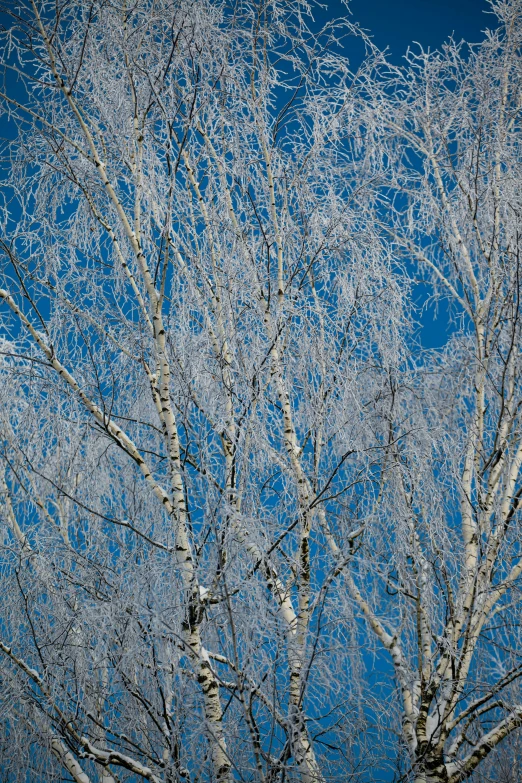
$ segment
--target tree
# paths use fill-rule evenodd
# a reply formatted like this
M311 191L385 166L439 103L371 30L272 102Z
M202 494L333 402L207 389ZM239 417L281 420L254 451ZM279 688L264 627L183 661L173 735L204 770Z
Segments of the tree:
M403 780L456 783L491 767L491 754L507 737L514 754L522 710L519 688L520 466L519 248L520 218L520 1L495 3L500 28L469 50L450 42L441 53L410 55L404 69L393 69L354 26L344 21L319 29L304 3L138 1L134 5L77 1L12 7L4 41L3 107L12 141L5 143L10 167L3 204L1 440L4 604L0 622L4 770L8 780L73 778L78 783L132 781L318 781L375 778L396 762ZM416 335L415 288L418 280L451 319L443 349L423 350ZM367 54L355 74L342 52L351 43Z
M522 724L520 609L520 508L522 489L520 314L521 204L521 5L516 2L494 3L500 25L476 48L449 42L440 53L409 53L406 68L392 75L373 103L384 133L380 145L389 168L387 194L391 207L382 209L382 225L418 280L431 287L434 302L447 308L450 323L444 348L411 356L411 370L390 379L389 410L389 464L382 470L385 483L380 515L365 527L366 562L352 593L369 626L393 661L407 762L415 781L461 781L467 779L493 749ZM371 601L365 597L364 580L379 581Z
M368 742L360 732L367 718L360 697L360 655L353 630L351 602L338 586L377 499L382 444L371 428L372 413L401 354L402 294L386 246L374 228L378 194L373 185L377 160L365 142L361 96L380 57L368 45L368 58L354 76L339 50L340 38L357 33L347 22L316 31L302 4L160 2L25 4L6 33L4 110L16 128L4 214L2 303L4 321L2 435L5 586L11 596L2 616L6 764L11 776L68 774L80 783L125 779L213 781L347 778L367 760Z

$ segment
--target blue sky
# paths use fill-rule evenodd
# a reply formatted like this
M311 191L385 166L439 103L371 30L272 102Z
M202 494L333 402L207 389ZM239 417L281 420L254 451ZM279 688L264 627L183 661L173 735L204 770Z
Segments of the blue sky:
M470 42L478 42L482 37L481 31L488 26L494 26L494 17L487 11L491 8L486 0L352 0L349 4L353 20L372 33L375 42L379 48L389 47L391 58L397 64L411 42L417 41L425 48L438 48L452 33L457 40L464 39ZM324 13L327 18L346 14L346 6L339 0L326 0Z

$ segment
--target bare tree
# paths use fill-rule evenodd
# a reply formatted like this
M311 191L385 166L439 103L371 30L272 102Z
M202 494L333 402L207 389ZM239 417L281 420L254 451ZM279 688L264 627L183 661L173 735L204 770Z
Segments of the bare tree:
M10 168L2 204L0 436L3 604L0 627L4 770L8 780L73 778L77 783L282 781L375 780L396 765L402 780L430 783L495 778L495 760L516 758L522 714L520 635L521 370L519 317L521 41L521 0L493 3L500 26L474 49L450 42L441 52L409 54L405 67L393 70L355 27L345 21L318 29L307 4L140 0L133 5L77 0L60 4L28 2L9 9L11 23L3 36L4 81L0 96L11 140L4 145ZM414 294L420 281L423 298L449 314L443 349L424 350L416 335ZM367 54L355 73L342 53L352 41Z
M383 495L378 516L368 523L351 585L352 595L381 649L387 651L396 685L396 713L400 718L406 758L404 777L422 781L461 781L469 778L493 749L522 724L520 605L521 550L520 504L522 496L520 278L522 211L520 183L522 84L521 79L522 8L519 2L493 3L500 26L475 48L449 42L439 53L409 52L406 67L390 75L373 102L381 124L381 147L388 174L381 224L414 277L428 289L436 306L449 313L444 349L412 353L409 368L390 377L388 407L382 412L389 424L388 464L383 467Z
M8 146L11 168L4 204L2 417L3 579L9 595L1 619L5 765L12 777L69 775L77 781L159 780L348 780L368 763L360 649L343 576L378 500L383 449L379 401L403 352L402 290L394 274L386 236L378 238L378 158L366 142L364 96L380 57L369 47L364 65L353 75L340 51L341 38L357 34L347 22L318 31L302 3L140 2L133 5L95 2L21 4L5 36L3 105L16 139Z

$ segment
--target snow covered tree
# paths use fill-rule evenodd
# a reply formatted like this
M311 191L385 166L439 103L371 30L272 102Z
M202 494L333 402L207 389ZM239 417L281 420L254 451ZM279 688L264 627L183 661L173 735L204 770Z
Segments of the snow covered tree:
M392 68L355 27L344 21L319 28L309 5L299 2L152 0L24 3L7 8L1 98L8 138L1 218L0 442L3 604L0 616L2 767L8 781L74 779L77 783L247 781L268 783L373 780L396 763L404 780L432 783L487 779L498 747L515 756L522 711L520 644L521 372L519 302L521 179L520 135L522 6L519 0L494 3L500 26L473 49L450 43L439 53L410 54L403 69ZM442 349L425 350L418 339L415 297L420 280L422 297L449 314ZM364 62L354 70L346 58L352 46Z
M338 587L378 495L381 444L370 423L392 368L401 362L402 295L387 247L375 229L379 195L373 185L379 161L365 142L363 96L380 56L372 51L355 75L339 50L342 37L360 35L347 22L318 30L301 3L139 2L133 5L100 2L24 5L4 37L5 88L1 98L16 140L8 145L11 167L4 204L2 285L3 353L2 441L5 605L1 622L6 716L5 763L11 774L61 775L50 754L76 780L213 780L345 779L368 758L369 744L360 732L367 718L360 695L359 657L350 601Z
M388 465L383 467L383 496L378 516L366 526L358 577L351 592L375 637L389 654L397 687L396 710L401 719L407 769L417 781L465 781L498 744L522 724L520 604L522 463L522 378L520 304L521 218L522 7L518 1L493 4L500 26L475 48L449 42L439 53L410 52L406 67L391 75L373 103L381 124L381 147L388 175L382 225L410 272L446 318L444 348L411 353L410 369L390 377Z

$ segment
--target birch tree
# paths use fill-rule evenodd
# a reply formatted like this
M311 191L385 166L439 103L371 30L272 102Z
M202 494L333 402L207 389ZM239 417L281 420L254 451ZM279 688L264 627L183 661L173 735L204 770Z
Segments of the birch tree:
M0 631L4 769L9 780L73 778L77 783L283 781L375 780L396 766L400 780L430 783L509 778L508 759L517 759L522 710L520 646L521 362L519 308L521 3L517 0L493 3L499 26L474 48L450 42L438 53L410 52L403 68L391 68L356 27L345 21L319 29L310 6L300 3L139 1L133 5L78 0L61 4L24 2L11 13L3 39L6 182L2 204L0 457L3 603ZM448 315L440 350L422 349L415 324L419 285L422 299ZM349 67L350 47L367 53L357 71Z
M348 22L318 30L306 4L141 0L134 4L104 2L42 3L34 1L11 9L11 27L4 33L2 107L12 141L5 146L10 166L2 208L2 462L3 584L8 597L0 619L5 769L11 779L68 777L80 783L124 781L320 781L361 775L372 750L361 693L363 665L343 579L378 500L383 448L379 407L390 373L404 354L403 290L394 271L389 239L377 230L379 157L367 143L365 95L381 58ZM368 48L364 64L353 74L342 51L354 37Z
M522 9L519 1L492 4L500 25L476 48L450 42L439 52L410 51L405 67L391 75L373 103L381 124L381 147L387 150L388 184L384 191L391 207L382 209L382 226L418 283L422 282L440 312L448 312L444 348L434 351L411 351L410 368L390 379L388 406L382 411L389 424L388 466L383 466L383 495L379 515L367 527L350 588L366 627L388 659L405 752L404 777L420 783L439 781L459 783L476 773L476 780L488 779L483 760L522 724L520 609L521 551L520 504L522 493L520 310L521 152L520 142ZM488 766L494 780L502 777L494 759Z

